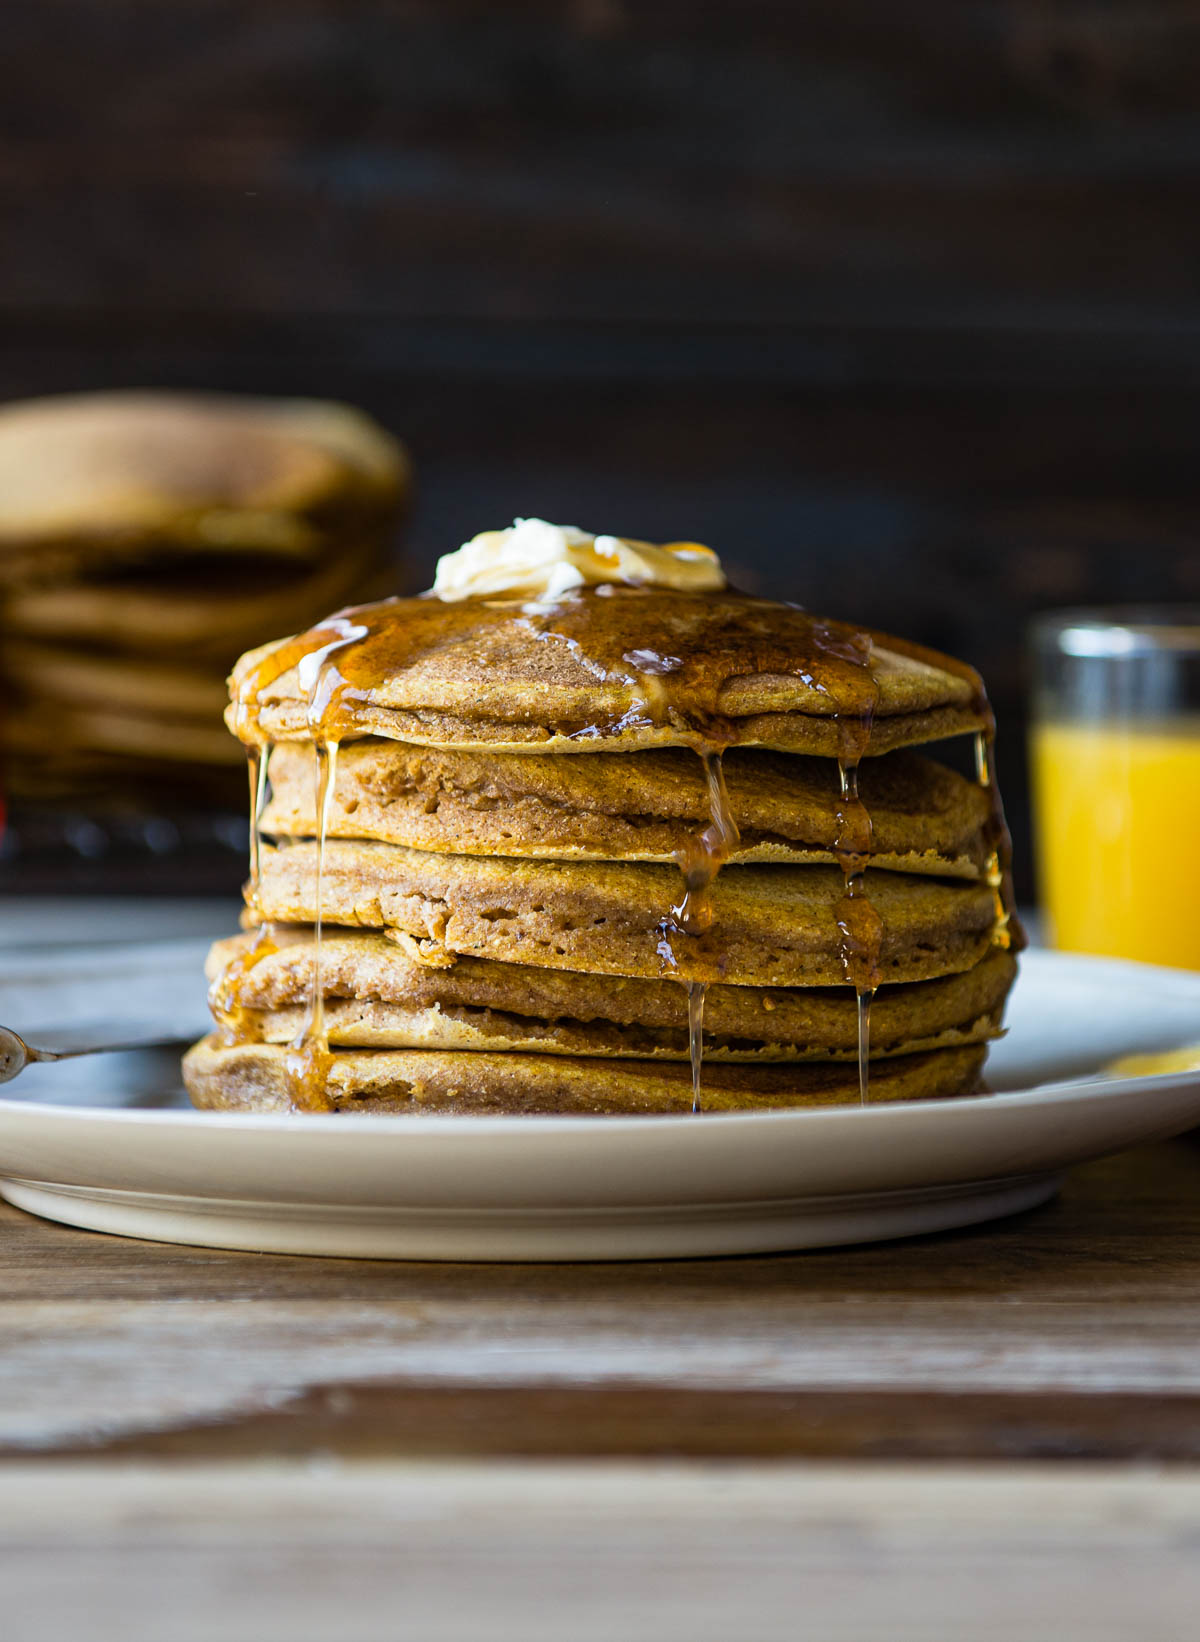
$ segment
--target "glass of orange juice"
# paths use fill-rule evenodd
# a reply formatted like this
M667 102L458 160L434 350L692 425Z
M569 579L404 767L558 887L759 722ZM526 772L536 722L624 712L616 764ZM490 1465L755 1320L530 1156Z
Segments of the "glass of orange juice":
M1068 949L1200 970L1200 608L1082 610L1042 618L1034 625L1035 693L1031 741L1036 849L1041 899L1050 945Z

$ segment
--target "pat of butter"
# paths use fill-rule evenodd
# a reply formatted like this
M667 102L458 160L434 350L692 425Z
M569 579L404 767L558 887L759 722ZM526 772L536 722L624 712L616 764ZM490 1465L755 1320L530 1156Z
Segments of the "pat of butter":
M659 545L607 535L596 536L569 526L558 526L536 518L515 519L512 528L482 533L439 560L432 593L446 601L510 594L552 599L579 587L618 583L691 591L717 591L728 585L718 557L710 548L689 541Z

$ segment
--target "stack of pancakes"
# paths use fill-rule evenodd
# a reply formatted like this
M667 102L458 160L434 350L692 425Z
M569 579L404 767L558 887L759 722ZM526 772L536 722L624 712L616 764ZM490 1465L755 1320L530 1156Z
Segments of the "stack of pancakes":
M0 410L0 656L6 705L0 727L9 791L27 798L98 797L119 807L147 788L210 803L240 787L240 755L220 729L225 677L238 653L284 625L302 626L339 601L372 591L407 483L407 462L398 444L361 413L337 404L124 391L14 403Z
M985 771L977 783L910 749L928 740L973 731L985 750L991 720L976 675L946 658L731 592L603 585L532 603L519 598L405 599L345 612L306 634L245 656L234 672L229 722L257 758L269 757L245 932L215 945L208 965L218 1029L187 1054L184 1077L197 1106L241 1110L653 1113L692 1110L715 1111L858 1101L867 1072L872 1103L972 1093L1014 977L999 806Z

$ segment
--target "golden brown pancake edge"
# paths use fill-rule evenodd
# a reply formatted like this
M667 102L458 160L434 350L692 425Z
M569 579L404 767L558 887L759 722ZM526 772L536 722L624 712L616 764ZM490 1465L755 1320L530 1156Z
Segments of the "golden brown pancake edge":
M691 1114L693 1098L690 1070L685 1064L657 1061L587 1059L554 1055L385 1050L333 1052L326 1086L334 1113L626 1115ZM784 1065L715 1064L705 1076L703 1112L739 1112L858 1103L857 1068L814 1062ZM204 1110L282 1113L291 1110L285 1048L265 1044L222 1047L209 1036L192 1047L184 1058L184 1079L193 1103ZM872 1104L951 1098L977 1092L986 1049L973 1046L881 1061L872 1074Z
M677 982L541 969L467 957L440 969L420 964L380 933L333 931L323 941L321 972L329 1041L343 1047L525 1048L542 1052L683 1058L688 1054L686 994ZM740 987L716 983L707 990L705 1059L850 1059L857 1055L857 1007L852 990L838 987L805 989ZM1016 966L1011 953L994 949L968 971L928 981L879 988L872 1009L872 1056L881 1057L995 1037ZM216 942L205 969L218 997L231 985L238 1028L254 1041L291 1042L302 1027L312 974L312 931L275 929L261 946L252 933Z
M709 797L700 760L683 748L579 759L426 748L395 742L366 740L347 743L339 754L327 836L394 843L413 848L459 854L606 860L678 861L694 850L696 836L709 822ZM859 789L872 821L872 866L977 879L984 874L989 800L977 785L920 754L898 753L870 761L860 774ZM828 863L836 858L842 806L835 767L828 761L734 748L724 758L724 781L740 840L729 860ZM279 837L312 837L317 833L313 749L285 742L271 752L271 800L263 818L263 832Z
M386 929L426 962L452 962L456 953L548 967L658 978L666 967L657 936L664 916L680 895L680 876L674 867L644 863L570 862L467 857L416 851L389 844L334 840L326 845L322 898L326 924ZM690 950L697 959L721 963L718 978L735 984L805 986L845 983L836 913L845 891L842 874L830 866L753 865L726 867L711 889L716 939L697 938ZM886 982L922 980L970 968L991 946L996 912L988 885L895 873L867 873L871 901L882 921L881 979ZM317 846L306 841L261 850L259 900L265 921L312 924L316 913Z

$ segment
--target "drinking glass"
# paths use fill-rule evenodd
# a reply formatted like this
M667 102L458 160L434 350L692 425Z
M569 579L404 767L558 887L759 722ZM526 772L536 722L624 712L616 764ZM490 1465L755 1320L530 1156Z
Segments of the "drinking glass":
M1037 868L1048 943L1061 948L1200 970L1200 607L1068 611L1039 619L1032 630L1035 684L1031 747Z

